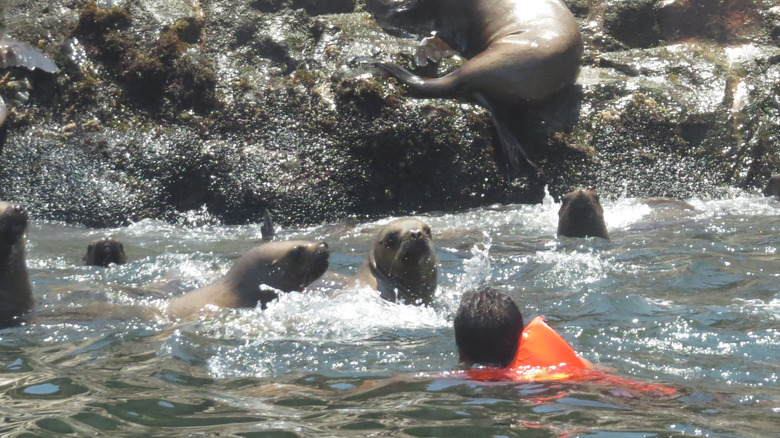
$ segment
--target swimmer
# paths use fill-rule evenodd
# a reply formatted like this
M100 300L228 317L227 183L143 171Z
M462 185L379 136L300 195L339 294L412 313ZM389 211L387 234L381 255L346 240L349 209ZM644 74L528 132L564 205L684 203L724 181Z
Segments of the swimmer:
M579 356L567 342L538 315L524 328L522 314L511 298L494 289L488 287L465 295L462 300L454 320L455 336L460 362L468 366L477 365L488 366L466 370L465 375L472 380L548 381L588 381L607 384L659 395L671 395L678 392L673 388L658 384L648 384L626 380L595 369L591 362Z
M537 367L559 366L563 364L580 369L592 369L593 365L588 361L578 356L570 346L539 317L535 318L525 329L522 314L512 299L506 295L494 289L487 287L468 294L462 300L454 320L456 343L458 349L460 362L469 365L477 364L486 366L515 369L528 366ZM537 343L537 339L528 337L538 326L545 326L550 333L541 334L546 344L539 352L531 349Z

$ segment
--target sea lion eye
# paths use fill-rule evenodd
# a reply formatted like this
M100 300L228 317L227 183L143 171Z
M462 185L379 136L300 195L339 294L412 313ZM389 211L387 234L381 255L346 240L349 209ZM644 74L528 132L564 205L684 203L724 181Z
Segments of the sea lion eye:
M386 236L385 241L385 245L388 247L392 247L396 245L398 241L399 233L397 232L391 232Z
M430 226L428 226L426 225L423 229L423 231L427 237L431 237L432 233Z

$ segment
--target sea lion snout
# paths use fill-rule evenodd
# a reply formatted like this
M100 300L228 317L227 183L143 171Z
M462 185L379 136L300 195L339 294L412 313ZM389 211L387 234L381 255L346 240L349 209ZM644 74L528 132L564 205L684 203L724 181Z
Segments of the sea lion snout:
M425 227L412 229L409 231L409 235L410 239L415 240L422 239L426 239L430 240L432 238L432 234L431 230L429 226L425 225Z
M327 243L323 241L322 241L318 243L318 244L315 251L317 253L325 253L329 255L330 252Z

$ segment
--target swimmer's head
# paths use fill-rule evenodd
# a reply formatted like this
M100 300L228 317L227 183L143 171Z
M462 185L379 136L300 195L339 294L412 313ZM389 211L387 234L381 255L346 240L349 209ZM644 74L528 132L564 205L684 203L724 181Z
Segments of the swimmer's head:
M469 365L476 364L500 367L508 367L512 362L516 353L521 333L524 327L523 319L521 313L516 305L510 297L494 289L488 287L466 294L462 300L454 320L455 336L461 362Z

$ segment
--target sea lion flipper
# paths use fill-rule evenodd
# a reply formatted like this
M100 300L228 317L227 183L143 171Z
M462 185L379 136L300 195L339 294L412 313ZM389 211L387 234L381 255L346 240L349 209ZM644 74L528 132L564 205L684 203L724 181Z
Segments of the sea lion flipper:
M490 113L492 123L495 127L502 150L505 161L506 159L507 176L510 180L518 176L522 160L534 171L536 178L542 178L542 171L528 156L518 139L511 133L504 123L499 120L492 105L481 93L474 92L473 97L476 102Z
M428 97L456 97L457 87L457 78L458 70L439 78L429 78L425 79L418 76L406 69L398 65L368 57L354 58L354 62L360 64L368 64L376 66L385 71L407 86L416 94Z
M436 36L427 37L422 40L415 51L414 60L416 67L422 67L427 66L429 61L436 63L440 62L443 59L458 54L444 40Z
M263 241L270 241L274 238L274 233L273 222L268 209L264 209L264 218L263 223L261 226L261 236Z

